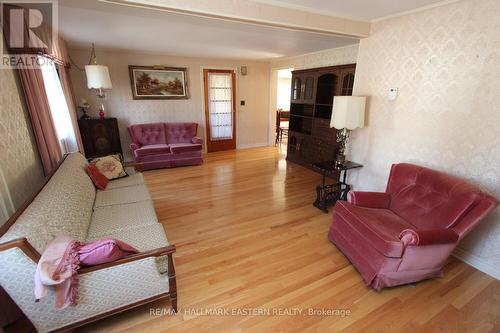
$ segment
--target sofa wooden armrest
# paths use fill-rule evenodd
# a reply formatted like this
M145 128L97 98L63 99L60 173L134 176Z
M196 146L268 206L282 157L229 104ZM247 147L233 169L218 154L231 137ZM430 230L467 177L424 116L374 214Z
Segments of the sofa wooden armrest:
M39 252L31 245L27 239L28 238L19 238L0 244L0 252L3 251L13 248L18 248L22 251L23 251L25 255L31 259L36 263L38 262L41 256Z
M167 255L170 261L172 255L176 250L175 245L169 245L169 246L139 253L130 255L126 257L110 262L98 265L92 266L83 267L78 270L78 274L83 274L94 271L111 267L142 259L150 257L157 257Z

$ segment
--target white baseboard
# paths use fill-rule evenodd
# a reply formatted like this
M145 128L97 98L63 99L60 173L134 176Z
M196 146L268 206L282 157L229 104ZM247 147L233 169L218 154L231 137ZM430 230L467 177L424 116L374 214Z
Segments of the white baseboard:
M239 144L237 145L237 149L244 149L260 147L265 147L270 145L266 142L262 142L264 143L245 144Z
M453 251L453 256L457 258L475 268L493 277L498 280L500 280L500 266L494 264L486 261L478 256L460 248L456 248L454 252Z

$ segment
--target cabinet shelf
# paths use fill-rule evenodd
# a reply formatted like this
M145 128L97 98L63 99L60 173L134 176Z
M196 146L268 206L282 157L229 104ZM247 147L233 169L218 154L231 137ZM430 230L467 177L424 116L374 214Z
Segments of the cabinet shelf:
M290 117L294 117L305 118L311 119L315 118L313 116L309 116L299 115L291 114Z
M309 104L297 103L291 103L290 110L290 115L302 116L306 116L313 117L314 105Z

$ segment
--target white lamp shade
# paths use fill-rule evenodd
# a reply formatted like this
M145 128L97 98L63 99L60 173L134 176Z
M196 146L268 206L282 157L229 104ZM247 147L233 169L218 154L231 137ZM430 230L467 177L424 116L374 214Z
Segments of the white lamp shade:
M112 86L109 74L108 67L100 65L85 65L85 69L87 80L87 84L89 89L111 89Z
M366 97L354 96L335 96L334 101L330 126L340 130L345 128L351 130L358 128L363 128L364 126L365 111Z

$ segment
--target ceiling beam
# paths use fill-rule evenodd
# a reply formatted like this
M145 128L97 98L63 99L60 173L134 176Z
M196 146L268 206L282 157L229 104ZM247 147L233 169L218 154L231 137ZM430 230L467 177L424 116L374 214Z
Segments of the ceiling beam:
M98 0L102 2L133 7L172 12L190 15L268 26L301 31L311 32L356 39L368 37L371 23L308 12L247 0L212 0L208 1L190 0Z

